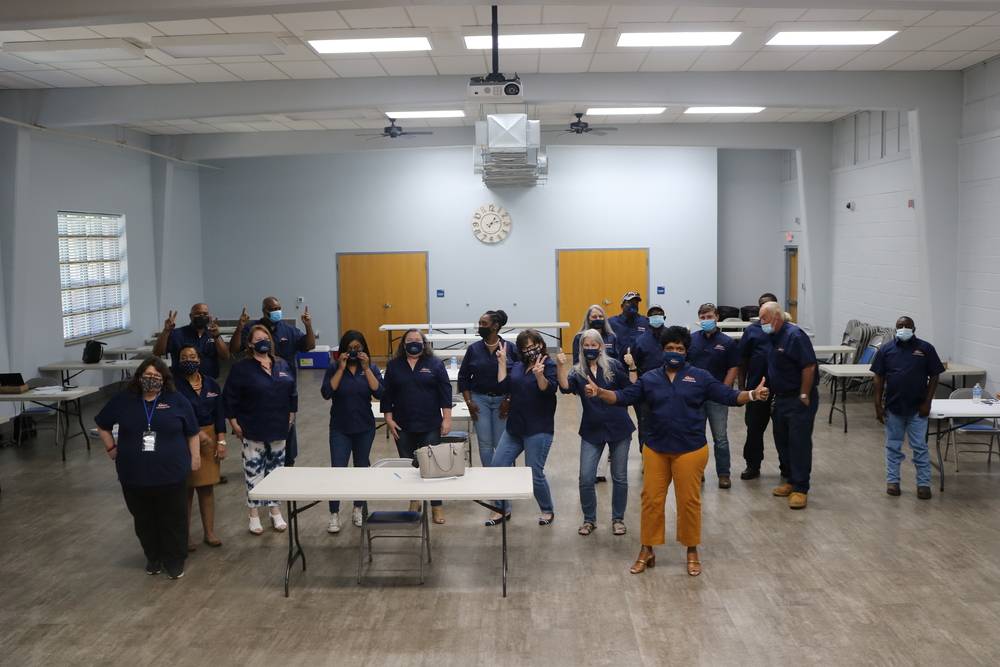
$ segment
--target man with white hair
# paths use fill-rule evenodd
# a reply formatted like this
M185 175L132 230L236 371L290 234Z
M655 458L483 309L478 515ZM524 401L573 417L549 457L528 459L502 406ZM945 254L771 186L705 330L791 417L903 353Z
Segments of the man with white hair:
M789 497L790 509L800 509L806 506L810 483L812 459L812 433L819 400L817 364L811 341L799 327L787 321L779 305L769 301L760 307L760 319L763 332L771 337L771 346L767 359L767 384L774 398L774 407L772 416L774 441L780 458L787 462L790 474L786 483L772 490L774 496Z

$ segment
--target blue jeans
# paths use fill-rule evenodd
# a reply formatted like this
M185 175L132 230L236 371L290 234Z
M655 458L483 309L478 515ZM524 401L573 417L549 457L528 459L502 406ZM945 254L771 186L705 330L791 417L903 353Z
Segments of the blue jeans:
M525 462L532 470L532 475L534 495L542 514L554 513L551 495L544 471L544 467L553 439L553 433L541 433L528 436L517 436L505 431L500 440L493 457L491 467L504 467L512 465L523 450L525 457ZM509 506L505 500L505 508Z
M886 411L885 431L886 435L886 474L888 483L900 483L900 467L906 457L902 450L904 434L907 436L912 453L912 461L916 469L917 486L931 486L931 468L929 460L929 450L927 442L928 417L919 417L919 413L909 416L902 416Z
M411 432L400 430L399 437L396 443L397 452L400 458L413 459L417 448L429 445L440 444L441 440L440 429L423 432ZM441 500L434 500L430 502L432 506L440 506L443 504Z
M714 445L714 452L717 476L730 476L730 452L727 432L728 428L728 420L729 406L707 400L702 406L702 414L706 417L708 424L711 429Z
M490 467L497 446L505 430L505 422L499 418L499 406L505 400L507 396L489 396L485 394L470 392L472 401L479 409L478 420L474 423L477 436L478 446L482 467ZM509 501L493 501L499 506L503 506L505 514L509 509Z
M353 454L354 467L370 467L370 454L375 434L375 429L358 433L348 434L338 432L331 429L329 435L330 454L332 467L347 467ZM340 506L340 501L329 501L330 512L339 512ZM354 501L354 507L363 507L363 501Z
M787 480L793 487L793 492L809 493L812 459L812 436L815 418L819 404L819 388L813 388L810 394L810 405L804 405L796 393L787 397L776 397L774 401L774 410L772 415L773 435L780 462L786 462L790 475Z
M598 463L603 455L605 443L594 443L581 439L579 483L580 497L585 522L596 524L597 518L597 497L595 489L596 474ZM611 456L610 472L612 480L612 505L611 510L612 522L623 521L627 503L628 491L627 468L631 436L626 438L607 443Z

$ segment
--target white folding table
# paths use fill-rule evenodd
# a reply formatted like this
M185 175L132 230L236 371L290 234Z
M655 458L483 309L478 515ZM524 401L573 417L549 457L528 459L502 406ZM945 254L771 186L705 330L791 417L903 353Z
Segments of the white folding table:
M152 356L153 349L153 345L144 345L140 346L123 346L104 349L104 354L117 356L126 360L129 356L136 357L143 355L141 358Z
M123 381L128 378L131 372L137 369L145 359L133 359L103 360L95 363L85 363L81 361L66 360L43 365L38 367L39 371L46 372L60 372L62 384L66 387L73 378L85 371L121 371Z
M845 345L813 345L814 354L818 357L831 357L835 359L834 363L842 363L845 354L856 352L855 346Z
M468 468L463 476L445 480L427 481L421 479L417 469L384 467L372 468L296 467L280 467L265 477L248 495L252 500L280 500L289 502L289 544L284 582L285 596L289 596L289 578L294 561L301 557L304 572L306 568L305 555L299 539L298 515L321 502L331 500L352 501L358 499L400 501L419 500L424 502L424 515L427 511L426 501L431 499L450 500L470 500L492 511L502 514L502 508L480 499L486 498L509 499L529 499L534 497L530 467ZM502 520L503 597L507 591L507 522ZM298 501L311 501L300 509Z
M549 336L561 344L562 338L562 330L571 326L569 322L525 322L511 323L509 322L502 327L501 334L527 329L534 329L544 336ZM555 329L559 330L555 336L546 332L547 329Z
M931 404L931 408L928 418L937 420L936 441L937 464L931 463L940 472L940 490L944 492L944 476L943 459L940 447L941 438L947 435L952 431L968 423L959 425L953 428L941 429L941 420L961 418L979 420L1000 418L1000 402L982 403L976 404L970 399L934 399ZM956 365L949 363L949 370Z
M445 323L441 324L427 323L416 323L414 324L384 324L379 326L378 330L387 332L388 346L388 354L391 356L393 352L393 342L399 338L393 338L393 332L400 332L415 329L425 331L432 333L434 329L444 332L460 330L464 333L468 333L469 329L476 329L479 325L471 323Z
M29 402L49 408L57 412L57 432L56 439L58 443L59 428L65 418L65 427L62 440L62 460L66 461L66 444L69 437L74 437L81 434L87 436L87 432L82 420L82 412L80 401L82 397L99 392L101 388L92 386L86 387L77 387L72 389L55 387L36 388L20 394L0 394L0 402ZM81 429L80 433L70 435L69 430L72 416L77 418ZM90 441L87 437L87 448L90 449ZM60 405L64 403L70 404L65 406Z

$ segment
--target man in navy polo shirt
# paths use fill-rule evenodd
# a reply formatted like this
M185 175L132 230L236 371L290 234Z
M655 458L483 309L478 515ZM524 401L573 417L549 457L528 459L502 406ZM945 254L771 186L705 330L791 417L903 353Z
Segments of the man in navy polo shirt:
M171 355L171 371L175 376L179 375L179 358L180 350L189 345L199 349L202 357L199 373L218 380L220 372L219 359L229 359L230 352L223 338L219 335L218 318L212 318L208 306L202 302L192 306L189 314L190 324L176 328L177 311L168 311L168 317L164 323L164 327L153 346L152 354L156 356Z
M812 434L819 401L817 364L812 344L807 335L793 323L785 321L785 315L777 303L769 302L760 307L761 330L771 338L768 356L767 385L774 397L773 422L773 436L780 460L786 461L790 475L787 482L771 491L775 496L788 497L790 509L800 509L806 506L810 482L812 459Z
M764 436L771 417L772 398L746 404L744 417L746 428L746 438L743 451L746 467L740 474L741 480L750 480L759 477L764 454ZM770 336L763 333L759 320L748 325L739 341L739 349L742 359L742 366L739 372L739 386L742 388L758 386L767 373L767 356L770 346ZM768 302L777 302L777 297L771 293L764 293L758 300L759 307ZM781 476L786 478L790 475L785 462L779 459L779 467Z
M871 369L874 374L874 397L876 417L886 430L886 454L887 494L894 496L900 496L900 465L906 458L902 450L904 434L908 437L917 479L917 496L921 499L932 498L930 485L931 471L927 441L928 417L940 374L945 370L933 345L915 337L915 326L911 317L903 316L896 321L896 335L894 339L882 345L872 361ZM886 385L885 404L883 409L883 391Z
M638 313L638 305L642 300L640 294L636 292L629 292L622 296L621 307L622 313L609 318L608 322L616 336L616 349L618 358L622 359L628 348L633 347L637 338L647 330L649 326L648 318Z

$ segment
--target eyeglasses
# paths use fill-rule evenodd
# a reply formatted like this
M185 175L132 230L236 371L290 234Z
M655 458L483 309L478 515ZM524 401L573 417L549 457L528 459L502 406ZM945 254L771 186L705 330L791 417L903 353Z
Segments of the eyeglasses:
M710 303L705 303L700 306L700 308L710 307L712 308L716 308L716 306L714 303L708 302Z

